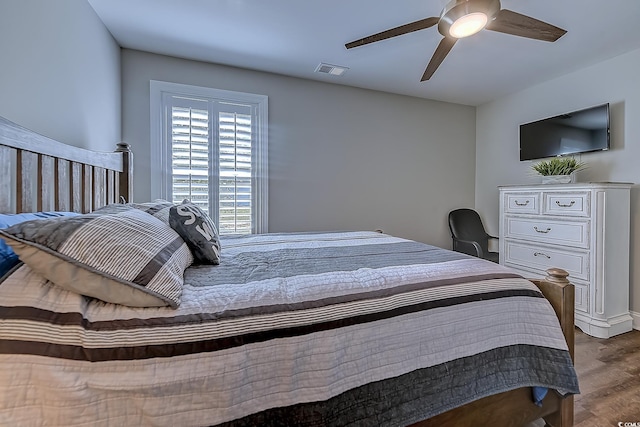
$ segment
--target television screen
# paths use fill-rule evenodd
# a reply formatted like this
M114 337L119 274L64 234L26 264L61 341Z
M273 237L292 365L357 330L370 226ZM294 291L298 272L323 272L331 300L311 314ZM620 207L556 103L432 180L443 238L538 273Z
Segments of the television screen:
M586 152L608 150L610 146L609 129L609 103L573 112L521 125L520 130L520 161L550 157L568 155Z

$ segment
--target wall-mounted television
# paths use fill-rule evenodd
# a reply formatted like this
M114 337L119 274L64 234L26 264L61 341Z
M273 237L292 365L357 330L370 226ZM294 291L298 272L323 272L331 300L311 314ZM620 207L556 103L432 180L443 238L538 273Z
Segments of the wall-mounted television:
M520 125L520 161L528 160L605 150L610 149L610 122L609 103Z

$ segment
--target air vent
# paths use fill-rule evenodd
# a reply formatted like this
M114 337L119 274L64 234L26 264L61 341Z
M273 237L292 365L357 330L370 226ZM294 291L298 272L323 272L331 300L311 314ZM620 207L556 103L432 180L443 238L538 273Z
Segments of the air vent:
M348 69L347 67L338 66L324 63L320 63L316 69L315 68L315 72L333 75L338 76L340 76L345 73Z

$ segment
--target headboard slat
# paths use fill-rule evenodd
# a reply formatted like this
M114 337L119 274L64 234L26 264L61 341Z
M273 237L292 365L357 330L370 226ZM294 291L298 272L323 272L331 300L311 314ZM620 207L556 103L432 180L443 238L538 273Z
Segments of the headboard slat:
M71 211L71 197L72 188L70 168L70 162L64 159L56 159L55 168L55 186L56 190L55 195L55 211Z
M38 176L35 172L38 162L37 158L38 154L26 151L17 150L17 161L16 200L16 209L18 213L27 212L34 212L37 207L35 201L35 188L38 180L33 178Z
M37 211L51 211L55 210L54 193L55 195L55 158L45 155L38 155L38 172Z
M72 162L71 170L72 180L72 211L80 213L83 211L83 192L82 188L83 176L83 172L82 163Z
M116 203L117 199L116 191L117 191L115 184L116 182L116 172L112 170L107 170L106 192L106 204Z
M106 190L105 188L106 184L106 180L105 171L103 168L93 166L93 203L92 210L99 209L105 205Z
M93 211L92 210L93 199L92 195L93 185L92 186L93 170L93 166L86 164L82 164L82 212L84 213Z
M0 212L11 212L13 207L12 203L14 191L12 186L14 173L11 167L14 161L15 155L15 149L5 146L0 146Z

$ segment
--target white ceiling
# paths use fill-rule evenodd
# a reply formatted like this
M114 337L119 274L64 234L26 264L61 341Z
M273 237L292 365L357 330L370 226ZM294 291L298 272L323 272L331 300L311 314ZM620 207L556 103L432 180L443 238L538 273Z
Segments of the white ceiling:
M473 36L459 41L430 80L421 83L420 78L441 37L435 27L349 50L344 47L345 43L397 26L431 16L439 16L446 0L99 0L88 0L121 47L311 79L469 105L479 105L508 94L640 47L640 0L502 0L502 7L545 21L569 31L554 44L485 30ZM340 77L313 72L320 62L349 67L348 71Z

